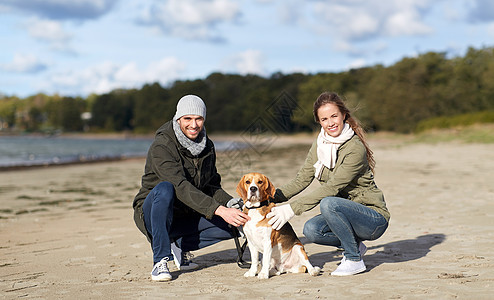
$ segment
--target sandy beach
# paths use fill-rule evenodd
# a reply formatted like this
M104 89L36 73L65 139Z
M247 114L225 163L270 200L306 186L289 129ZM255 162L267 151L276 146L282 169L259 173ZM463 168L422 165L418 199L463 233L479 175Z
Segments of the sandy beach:
M379 240L366 242L368 251L364 258L367 268L365 273L347 277L334 277L330 275L341 259L341 252L335 248L307 243L302 233L304 222L319 212L317 208L289 221L305 246L312 264L322 268L322 274L314 278L306 274L285 274L265 280L243 277L244 270L235 264L236 252L233 239L193 252L200 269L189 272L173 271L173 281L162 283L151 282L149 273L152 267L152 252L149 244L133 223L132 201L139 187L145 159L0 172L0 299L171 299L179 297L183 299L292 299L492 299L494 290L494 144L467 144L456 142L445 142L437 144L414 143L374 136L370 141L377 162L376 181L385 194L391 217L389 229ZM277 187L294 177L303 162L312 141L312 136L269 138L252 149L234 148L218 155L218 169L223 177L223 187L234 197L237 183L243 173L254 171L265 173ZM317 188L318 183L314 182L309 189ZM244 259L250 259L247 250Z

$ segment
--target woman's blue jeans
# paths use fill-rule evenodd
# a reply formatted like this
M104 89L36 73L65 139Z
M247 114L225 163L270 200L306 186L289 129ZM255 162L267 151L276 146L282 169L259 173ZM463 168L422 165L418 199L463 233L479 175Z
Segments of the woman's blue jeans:
M319 244L344 248L344 255L347 260L358 261L361 259L358 244L364 240L374 240L380 237L384 233L388 226L388 222L381 214L370 208L350 200L338 197L326 197L320 201L320 208L321 214L314 217L305 223L303 232L309 241Z
M146 198L143 204L143 210L145 226L152 239L153 259L155 263L166 257L173 259L171 252L171 241L176 241L179 247L184 251L190 251L200 249L218 242L228 239L233 238L233 234L229 226L221 217L215 216L210 220L199 214L191 214L179 217L174 216L174 203L176 199L174 187L170 182L162 182L153 188Z

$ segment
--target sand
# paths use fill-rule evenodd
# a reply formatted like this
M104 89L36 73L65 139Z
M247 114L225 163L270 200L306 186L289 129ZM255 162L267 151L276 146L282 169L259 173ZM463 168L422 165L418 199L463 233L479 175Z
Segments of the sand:
M366 242L368 251L364 258L367 268L365 273L347 277L334 277L330 275L341 259L341 252L335 248L308 243L302 233L304 222L319 212L317 208L291 220L292 225L305 246L312 264L322 267L323 273L315 278L305 274L285 274L265 280L243 277L244 270L235 264L236 252L233 239L193 252L200 269L188 272L173 271L173 281L162 283L151 282L149 273L152 266L152 254L149 243L133 224L131 203L138 189L144 164L144 159L0 172L0 299L169 299L173 298L194 299L287 299L291 298L316 299L491 299L494 291L494 144L464 144L453 142L435 144L415 144L375 137L370 140L377 162L376 181L385 194L391 215L390 227L380 239ZM294 176L303 162L313 137L301 136L261 140L256 149L246 150L233 147L231 152L219 154L218 170L223 174L223 187L233 196L240 176L245 172L256 171L264 173L279 187ZM314 182L308 189L318 187ZM244 259L250 259L247 250Z

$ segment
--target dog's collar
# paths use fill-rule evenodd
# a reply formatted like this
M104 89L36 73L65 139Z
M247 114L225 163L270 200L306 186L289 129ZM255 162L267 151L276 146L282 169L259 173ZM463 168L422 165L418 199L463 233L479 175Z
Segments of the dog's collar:
M259 208L263 206L268 206L270 202L268 201L270 200L265 200L261 202L260 201L260 206L256 207L246 207L248 206L244 205L245 208L250 209L254 209Z

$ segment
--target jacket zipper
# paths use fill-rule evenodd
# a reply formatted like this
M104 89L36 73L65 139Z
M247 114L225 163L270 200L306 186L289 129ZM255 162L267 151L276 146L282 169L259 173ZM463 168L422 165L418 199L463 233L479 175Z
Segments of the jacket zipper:
M199 159L197 158L193 158L193 162L196 169L197 175L198 180L197 185L199 188L201 185L201 169L199 167Z

